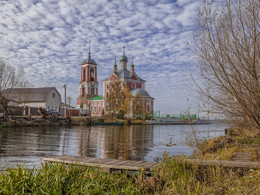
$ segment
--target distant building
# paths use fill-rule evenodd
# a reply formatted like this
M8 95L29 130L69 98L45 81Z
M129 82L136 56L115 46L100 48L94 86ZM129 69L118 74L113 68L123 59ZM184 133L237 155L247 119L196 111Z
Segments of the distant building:
M145 89L145 83L146 81L139 77L135 71L134 67L133 60L132 61L130 70L127 69L127 65L128 59L125 55L125 48L123 48L123 54L120 59L120 63L121 67L118 71L116 61L114 65L113 71L107 78L102 81L103 85L103 95L99 96L98 93L97 70L97 64L92 58L91 60L90 50L89 48L89 52L88 59L84 60L81 65L81 80L79 86L79 96L77 100L77 108L86 109L90 109L92 116L102 116L102 111L103 109L105 114L107 112L106 108L105 103L106 98L110 91L109 86L110 82L112 82L116 79L118 79L126 86L127 86L134 97L139 93L142 104L144 108L144 112L153 112L154 106L154 100Z
M61 97L60 93L58 91L55 87L45 87L41 88L18 88L8 89L6 90L6 94L8 94L8 98L12 100L12 102L10 102L10 105L15 106L23 106L38 107L42 107L48 110L52 109L57 111L59 112L60 111Z
M72 109L74 110L75 108L72 106L68 104L66 104L62 102L60 105L60 109L59 113L63 116L65 115L65 110Z

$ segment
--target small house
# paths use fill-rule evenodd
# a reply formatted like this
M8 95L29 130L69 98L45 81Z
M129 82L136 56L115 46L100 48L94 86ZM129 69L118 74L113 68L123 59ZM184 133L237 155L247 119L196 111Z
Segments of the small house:
M5 93L8 97L7 98L12 101L10 101L10 106L23 106L38 107L42 107L46 109L47 110L51 110L51 109L55 110L59 112L60 110L61 99L61 95L55 87L44 87L42 88L17 88L7 89Z

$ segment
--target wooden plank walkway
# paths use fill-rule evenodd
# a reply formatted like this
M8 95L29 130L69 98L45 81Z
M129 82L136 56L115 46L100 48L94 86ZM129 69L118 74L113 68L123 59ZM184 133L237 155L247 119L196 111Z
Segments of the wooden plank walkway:
M92 167L100 167L101 169L110 170L123 170L136 171L140 170L147 171L147 172L155 170L155 168L160 164L157 162L137 161L133 160L127 160L107 159L103 159L90 157L70 156L50 156L52 157L43 158L43 161L48 162L59 162L67 164L74 164L87 166Z
M161 163L155 162L138 161L132 160L127 160L107 159L103 159L90 157L70 156L52 156L50 157L44 158L42 159L46 162L59 162L69 164L74 164L83 165L91 167L100 167L101 169L112 170L126 170L135 171L139 170L148 171L152 171L156 169L156 167ZM260 167L260 162L248 162L234 161L212 160L190 159L179 159L179 160L184 162L186 161L192 164L194 164L204 166L221 166L225 167L244 168L250 168L259 169Z

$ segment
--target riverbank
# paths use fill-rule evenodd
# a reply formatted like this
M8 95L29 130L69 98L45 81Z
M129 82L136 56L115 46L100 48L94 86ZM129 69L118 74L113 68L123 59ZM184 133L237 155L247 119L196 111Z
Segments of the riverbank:
M61 117L53 119L51 118L44 118L46 119L39 118L35 118L28 120L27 118L17 117L13 117L8 120L9 121L3 121L5 120L0 121L0 128L11 127L19 127L40 126L62 126L81 125L94 125L97 123L101 124L102 122L103 124L118 123L124 125L131 125L135 124L139 125L142 124L142 125L146 124L146 122L141 120L131 119L127 119L103 118L97 118L85 117L81 116L83 117Z
M10 117L8 121L0 120L0 128L9 127L19 127L40 126L60 126L81 125L93 125L98 124L107 125L112 124L133 125L204 125L211 124L215 121L177 121L173 122L169 121L151 120L142 120L133 118L123 119L118 119L110 117L105 116L96 118L87 117L81 116L83 117L66 117L50 118L41 119L43 118L32 118L28 119L23 117Z
M20 127L39 126L61 126L80 125L89 125L93 124L93 120L91 118L87 117L82 117L62 118L62 117L54 119L50 118L43 119L39 118L36 118L28 120L29 119L18 117L20 118L15 117L13 118L11 118L7 121L3 121L5 120L0 121L0 126L1 128L10 127Z
M222 160L245 161L251 161L260 162L260 137L256 135L254 136L249 136L249 134L242 133L236 128L231 128L229 131L227 136L222 136L210 139L211 140L205 140L200 143L195 147L196 153L196 157L201 159L214 160Z
M28 169L21 167L14 169L9 169L4 173L0 173L0 194L25 194L29 193L36 194L52 193L59 194L227 194L259 194L260 190L260 170L247 170L217 167L203 167L191 165L180 160L180 158L171 158L165 155L161 164L151 176L148 176L142 172L138 174L132 173L133 174L117 172L108 173L96 168L87 168L83 166L78 166L59 164L43 164L39 169Z

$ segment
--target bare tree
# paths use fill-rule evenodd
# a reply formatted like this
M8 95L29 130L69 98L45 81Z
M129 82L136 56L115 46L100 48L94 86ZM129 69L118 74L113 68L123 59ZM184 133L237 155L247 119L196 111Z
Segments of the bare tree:
M224 0L226 2L217 4L218 1L205 2L200 10L199 19L199 27L196 35L195 50L198 56L201 75L206 85L204 89L200 88L200 93L203 94L204 99L211 107L215 112L223 114L229 119L247 129L257 133L260 133L260 42L260 0Z
M17 98L13 96L18 94L16 94L12 93L12 89L17 88L22 88L27 86L28 84L25 79L23 70L20 68L16 68L8 64L2 59L0 59L0 107L3 111L4 118L7 119L7 112L9 105L10 102L18 101L13 99L17 99Z

